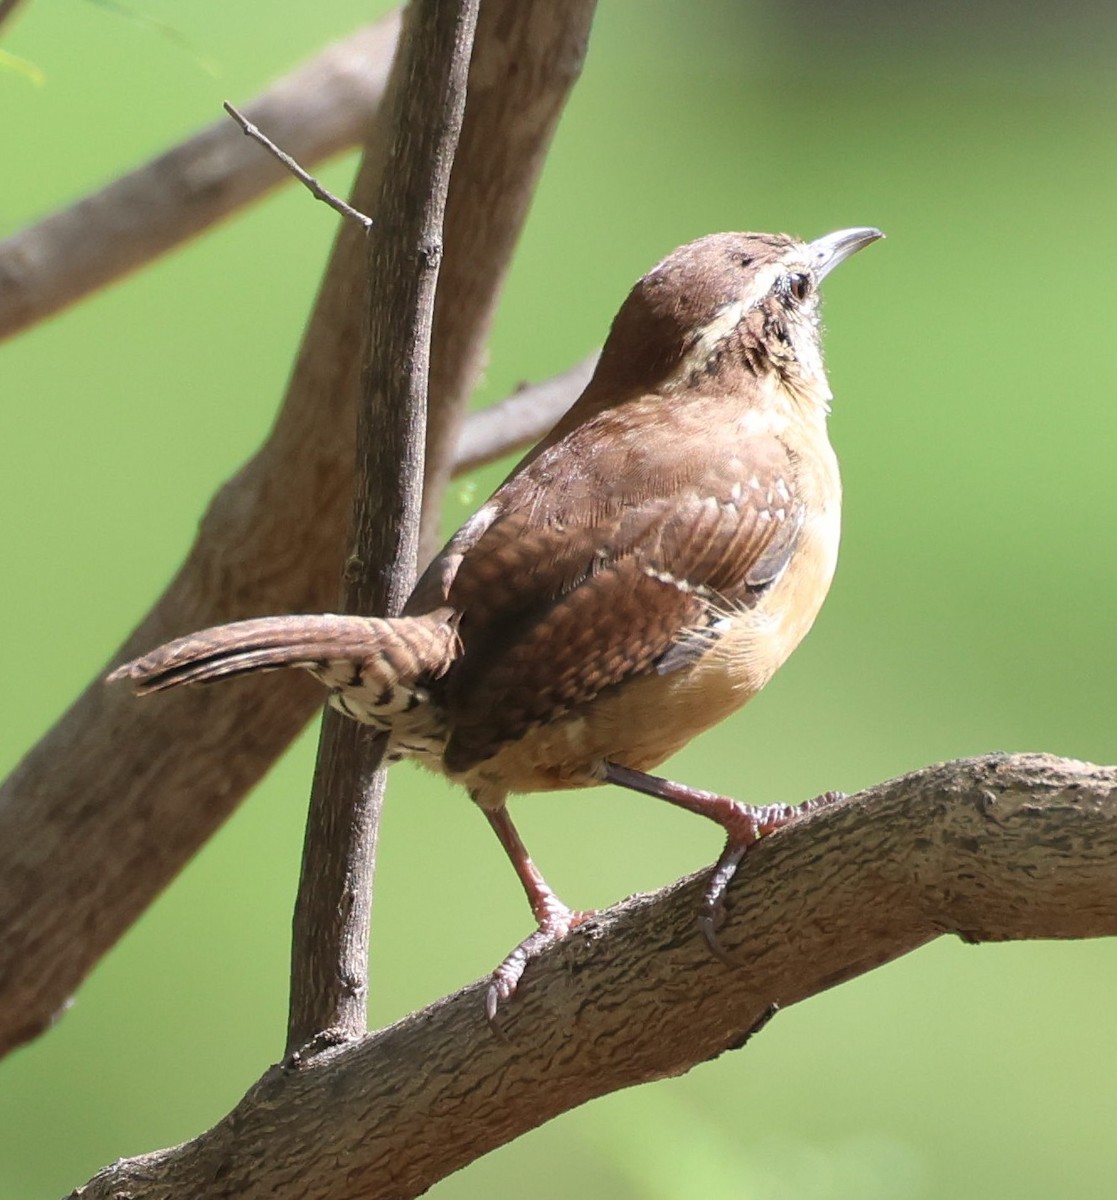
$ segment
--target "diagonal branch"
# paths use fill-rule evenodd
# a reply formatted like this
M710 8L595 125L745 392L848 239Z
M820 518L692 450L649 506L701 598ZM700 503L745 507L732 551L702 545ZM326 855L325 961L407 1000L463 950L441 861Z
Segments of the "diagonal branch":
M398 616L413 586L420 544L429 368L435 296L443 252L443 225L451 169L461 129L479 0L413 0L409 8L390 90L394 132L370 234L370 298L357 426L357 460L353 542L343 610L372 615ZM375 852L385 779L380 767L387 741L328 709L324 718L311 797L294 920L288 1052L320 1035L334 1042L359 1037L367 1027L368 945Z
M0 340L13 335L131 272L289 180L291 176L223 118L172 149L73 204L0 241ZM399 13L393 13L322 52L245 106L247 117L264 128L301 163L314 164L361 143L381 102L399 31Z
M774 835L755 849L729 888L729 917L720 937L738 967L730 970L710 955L694 919L704 881L700 875L609 909L533 962L504 1018L502 1039L486 1027L481 983L312 1063L270 1069L226 1118L190 1143L108 1166L81 1193L83 1200L209 1198L296 1196L325 1200L383 1200L417 1196L446 1175L564 1111L620 1088L679 1073L741 1045L772 1013L952 932L970 941L1117 935L1117 770L1041 755L992 755L940 765L878 786Z
M511 450L531 445L552 427L589 382L598 358L595 352L550 380L534 385L523 385L511 396L499 403L470 415L463 426L454 455L454 473L473 470L502 458Z
M143 704L96 679L0 787L0 1054L43 1031L95 963L225 819L320 706L320 689L308 679L272 677ZM335 604L353 487L353 436L361 305L365 281L364 234L347 221L341 230L276 423L264 447L215 497L179 574L115 657L118 662L190 629L263 613L330 610ZM448 199L445 257L436 305L427 450L427 487L436 494L451 471L462 408L480 368L493 307L558 115L582 64L594 0L484 0L479 23L496 31L473 61L470 96ZM351 201L364 212L374 205L383 149L383 127L376 121Z
M341 215L356 222L367 231L373 223L371 218L353 208L323 186L319 180L309 174L293 157L278 146L230 102L224 101L222 107L242 130L244 134L254 140L284 166L286 170L304 185L316 199L325 203Z

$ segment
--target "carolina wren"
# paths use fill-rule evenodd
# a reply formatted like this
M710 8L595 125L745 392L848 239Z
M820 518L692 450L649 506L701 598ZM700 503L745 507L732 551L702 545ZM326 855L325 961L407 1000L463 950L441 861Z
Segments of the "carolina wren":
M748 806L645 773L756 695L807 633L831 584L839 543L841 481L826 426L831 395L821 358L818 285L837 264L883 235L876 229L854 227L805 243L784 235L730 233L707 236L674 251L636 283L616 316L591 382L563 419L451 540L422 576L400 618L342 615L277 616L219 626L173 641L114 671L109 680L129 679L139 694L283 666L305 668L327 686L333 707L388 734L388 761L409 757L461 783L490 820L526 892L539 928L495 970L487 1001L490 1014L512 993L533 950L568 931L580 916L562 904L533 864L505 809L509 794L614 783L659 797L713 819L727 829L728 843L708 885L700 922L713 947L725 886L750 844L810 806Z

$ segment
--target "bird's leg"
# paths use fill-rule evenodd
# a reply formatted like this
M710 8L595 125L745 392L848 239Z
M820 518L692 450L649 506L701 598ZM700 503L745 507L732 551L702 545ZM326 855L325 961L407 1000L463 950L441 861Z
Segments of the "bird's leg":
M530 958L548 943L564 936L584 918L585 914L568 908L551 889L532 860L511 819L506 807L502 804L495 808L484 807L485 814L498 837L522 884L538 926L537 930L517 946L494 971L486 999L486 1011L491 1023L494 1019L500 1004L513 994Z
M844 797L842 792L828 792L796 806L778 804L759 806L745 804L728 797L694 788L607 761L603 765L602 780L658 798L715 821L725 829L727 836L726 846L713 869L704 894L698 923L713 953L719 958L733 966L717 936L717 930L725 919L724 898L729 883L749 849L763 837L807 814Z

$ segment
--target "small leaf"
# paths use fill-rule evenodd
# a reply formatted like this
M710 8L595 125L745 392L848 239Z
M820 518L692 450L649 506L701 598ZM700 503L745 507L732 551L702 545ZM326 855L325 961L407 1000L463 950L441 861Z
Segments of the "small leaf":
M0 70L7 70L23 76L35 86L43 86L45 82L45 75L37 65L0 48Z

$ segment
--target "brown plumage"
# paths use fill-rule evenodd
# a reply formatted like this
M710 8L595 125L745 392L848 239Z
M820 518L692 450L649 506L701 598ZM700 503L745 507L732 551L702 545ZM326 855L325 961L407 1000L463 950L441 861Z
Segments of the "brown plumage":
M207 630L169 644L113 672L141 693L253 671L300 666L324 681L342 712L388 731L391 758L410 756L464 784L488 816L517 869L541 928L495 972L489 1011L514 989L530 951L577 920L553 895L528 858L504 808L508 794L615 781L699 811L725 825L730 839L707 897L702 925L712 943L724 886L747 846L797 810L753 809L644 774L759 691L810 627L831 582L839 537L840 482L825 428L830 397L819 346L817 284L831 268L881 234L857 228L805 243L780 235L716 234L678 249L635 285L613 323L594 377L566 416L452 540L420 579L401 619L324 616L265 618Z

